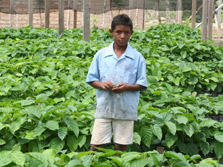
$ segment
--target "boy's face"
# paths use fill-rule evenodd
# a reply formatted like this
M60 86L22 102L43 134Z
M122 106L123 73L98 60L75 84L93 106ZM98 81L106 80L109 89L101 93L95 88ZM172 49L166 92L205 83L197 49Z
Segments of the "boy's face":
M125 47L127 44L133 32L133 30L132 32L129 26L119 25L117 25L114 30L109 29L111 30L109 30L114 39L115 44L121 47Z

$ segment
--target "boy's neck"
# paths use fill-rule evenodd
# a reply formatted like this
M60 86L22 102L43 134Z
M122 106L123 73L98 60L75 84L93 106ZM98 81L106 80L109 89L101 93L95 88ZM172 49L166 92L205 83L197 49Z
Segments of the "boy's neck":
M113 47L114 51L118 59L120 58L123 53L124 53L126 49L128 44L125 45L127 46L120 46L115 43L114 42Z

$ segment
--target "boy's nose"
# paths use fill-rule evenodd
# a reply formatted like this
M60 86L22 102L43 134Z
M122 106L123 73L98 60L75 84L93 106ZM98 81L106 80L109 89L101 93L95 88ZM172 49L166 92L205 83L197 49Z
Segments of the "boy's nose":
M125 36L125 34L123 33L121 33L121 38L124 38Z

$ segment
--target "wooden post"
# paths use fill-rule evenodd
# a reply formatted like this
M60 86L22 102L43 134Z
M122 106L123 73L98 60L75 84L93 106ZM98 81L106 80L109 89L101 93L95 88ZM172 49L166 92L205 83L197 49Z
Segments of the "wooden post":
M207 22L208 8L208 0L203 0L203 4L202 17L202 40L205 41L207 40Z
M221 23L221 10L218 10L217 14L218 22ZM218 0L218 5L219 7L222 3L222 0ZM219 26L219 29L221 29L221 24L217 25Z
M170 19L170 0L166 0L166 23L169 23Z
M73 28L77 28L77 0L73 0L73 13L74 11L73 20Z
M221 37L221 10L222 9L218 10L217 15L216 21L217 19L216 24L217 28L218 36ZM222 0L218 0L218 5L219 7L222 3Z
M14 0L10 0L10 27L13 27L14 23L14 15L15 17L14 13L15 15L14 6Z
M83 39L84 41L88 41L89 43L90 39L90 1L88 0L83 0Z
M195 28L196 24L196 8L197 0L192 0L192 28Z
M177 24L182 24L182 0L177 0L177 7L176 16Z
M134 4L134 0L129 0L129 15L132 21L133 21L133 12Z
M63 36L64 30L64 0L59 0L59 35Z
M137 6L136 11L135 24L136 29L138 26L138 18L139 8L138 10L139 6L139 0L137 0Z
M29 17L28 22L29 26L33 26L33 0L29 0L28 5L28 9Z
M145 0L143 0L143 15L142 26L142 30L144 30L145 24Z
M103 28L107 27L106 26L106 0L104 0L103 13Z
M45 0L45 28L49 28L50 18L50 0Z
M214 4L214 0L209 0L208 3L208 38L212 39L212 35L213 23L213 14Z

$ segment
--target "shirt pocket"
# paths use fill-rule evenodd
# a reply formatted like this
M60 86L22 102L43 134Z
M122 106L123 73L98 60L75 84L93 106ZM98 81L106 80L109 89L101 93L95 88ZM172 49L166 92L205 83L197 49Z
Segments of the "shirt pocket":
M137 77L137 71L135 70L136 71L131 71L128 73L127 80L128 80L128 84L131 84L132 85L136 83Z

